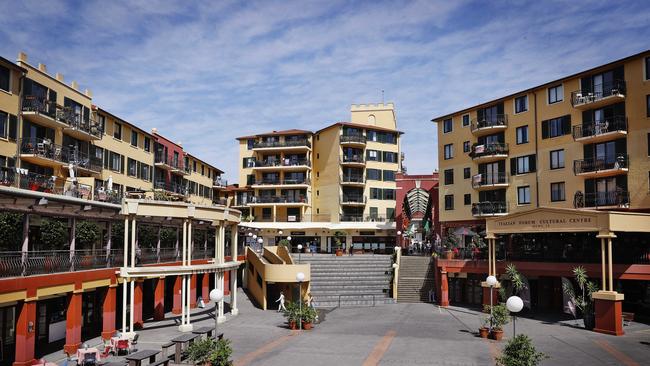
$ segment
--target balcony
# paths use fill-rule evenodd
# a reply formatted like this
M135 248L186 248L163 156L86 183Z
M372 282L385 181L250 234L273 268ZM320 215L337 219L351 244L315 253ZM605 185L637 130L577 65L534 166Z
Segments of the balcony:
M102 159L83 152L77 151L74 148L61 146L53 143L47 139L21 139L19 142L21 159L35 164L54 168L63 166L65 169L71 164L77 169L77 173L100 174L102 169Z
M364 155L343 155L340 159L340 161L341 165L352 166L365 166L365 160L363 156Z
M83 116L75 114L73 110L69 109L59 109L57 112L57 118L67 123L64 129L65 133L79 140L90 141L98 140L102 138L102 131L97 123L93 120L84 121L82 117Z
M158 181L154 181L154 189L157 190L166 192L174 196L180 197L184 197L188 195L188 191L186 187L180 184L174 182Z
M28 95L23 98L22 110L22 114L25 119L43 126L55 129L67 127L67 123L57 118L57 106L55 102L47 100L47 98L33 95Z
M252 166L253 170L268 171L274 171L278 170L287 171L302 171L307 170L311 168L311 164L310 160L306 159L290 159L286 159L268 160L259 161L255 161Z
M311 149L311 143L306 139L298 139L296 140L272 141L273 142L260 141L254 143L253 148L254 151L306 151Z
M122 195L119 191L115 190L108 191L102 188L95 189L94 199L96 201L112 203L116 204L120 204L122 199Z
M228 185L228 181L225 179L219 177L215 179L213 179L213 188L220 189L225 189Z
M509 145L506 143L500 143L496 142L498 143L476 144L472 147L472 150L469 154L472 159L473 160L480 163L485 163L492 162L498 160L505 159L508 157Z
M597 85L594 86L593 90L589 90L585 89L572 92L571 97L572 106L577 109L584 110L596 108L625 100L626 85L624 80L614 80L614 81Z
M350 175L344 174L340 176L340 183L341 185L352 186L361 186L361 187L365 185L365 176L361 175Z
M252 188L269 188L276 187L289 188L293 187L302 188L306 188L310 186L310 181L307 177L302 179L283 179L285 180L277 179L263 179L255 182L252 186Z
M584 203L584 208L625 208L629 207L630 203L630 196L629 191L618 189L614 191L589 193L585 194Z
M268 205L267 206L271 204L276 205L276 204L289 206L300 205L307 205L308 201L307 197L302 195L298 197L290 196L253 196L249 197L248 205L253 205Z
M471 122L471 132L476 136L481 136L493 133L507 129L508 123L506 114L501 114L503 115L498 115L487 118L480 119L473 119Z
M573 137L575 141L589 143L593 143L621 138L627 136L627 118L624 116L613 116L613 117L585 124L577 125L573 126Z
M507 215L508 211L508 205L506 201L483 201L485 202L473 203L472 206L472 215L475 217L481 217L502 216Z
M184 164L182 158L173 156L169 154L166 155L160 152L156 152L154 158L154 165L159 168L169 171L173 173L177 173L181 175L190 175L190 169L185 169Z
M340 143L341 145L352 146L365 146L366 144L366 136L364 136L360 134L351 134L347 135L345 134L340 136Z
M578 160L574 160L574 173L576 176L595 177L606 177L628 173L629 163L629 156L625 154L618 154L615 159L601 159L597 158Z
M344 222L392 222L396 220L394 218L390 218L383 216L367 215L369 216L359 215L349 215L341 214L339 220L339 221Z
M505 188L509 187L509 178L507 173L503 172L497 172L499 173L483 174L477 174L472 177L472 187L477 190L481 191L486 190Z
M352 206L362 206L366 204L367 198L366 196L362 195L357 195L343 194L341 197L341 202L340 200L341 205Z

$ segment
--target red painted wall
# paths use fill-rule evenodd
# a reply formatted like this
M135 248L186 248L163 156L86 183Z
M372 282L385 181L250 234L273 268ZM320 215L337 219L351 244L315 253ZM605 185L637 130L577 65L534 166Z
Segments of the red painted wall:
M396 226L398 231L404 231L404 220L408 219L405 213L404 214L402 204L408 192L415 188L418 180L421 188L429 192L433 202L431 214L434 232L440 235L440 226L439 219L437 214L439 205L438 202L438 173L434 172L433 174L427 175L411 175L400 173L396 174L397 193L396 194Z

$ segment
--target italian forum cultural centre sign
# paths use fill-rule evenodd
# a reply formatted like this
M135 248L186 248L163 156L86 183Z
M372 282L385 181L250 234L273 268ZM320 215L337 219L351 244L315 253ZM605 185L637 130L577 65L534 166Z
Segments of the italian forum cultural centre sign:
M486 224L487 228L487 232L494 234L524 233L541 232L578 232L599 231L599 215L595 212L586 212L578 210L569 210L547 209L540 208L525 213L505 216L487 220Z

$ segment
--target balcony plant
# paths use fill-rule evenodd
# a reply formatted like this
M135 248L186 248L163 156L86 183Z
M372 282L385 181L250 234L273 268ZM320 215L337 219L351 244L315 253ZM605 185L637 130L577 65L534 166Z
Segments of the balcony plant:
M519 334L508 341L501 355L495 359L497 366L535 366L540 364L542 360L543 360L549 357L545 354L538 351L534 346L531 339L527 336L523 334Z
M488 338L489 332L489 324L490 320L489 316L482 316L481 319L481 326L479 329L479 336L482 338Z
M458 248L460 244L459 238L454 234L453 229L449 229L446 236L443 240L443 246L445 250L445 259L454 259L454 254L458 252Z
M598 290L598 289L595 283L589 280L585 267L580 266L573 268L574 278L582 294L576 294L572 286L567 282L563 282L563 292L570 298L570 302L583 314L583 320L585 328L590 330L594 328L595 323L594 304L592 294ZM574 312L574 318L576 315Z
M335 248L336 256L342 256L342 240L344 240L346 236L346 233L341 231L336 231L334 234Z

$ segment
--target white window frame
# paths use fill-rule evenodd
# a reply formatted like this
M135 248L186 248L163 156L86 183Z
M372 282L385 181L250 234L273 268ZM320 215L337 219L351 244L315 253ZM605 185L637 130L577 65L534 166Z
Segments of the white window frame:
M513 98L513 113L516 114L521 114L529 111L529 99L527 94L526 94L524 95L523 95ZM517 111L517 99L519 99L520 98L525 98L525 110L518 112Z
M521 175L530 173L530 156L526 155L526 156L517 157L516 163L517 169L516 175ZM519 161L524 161L524 158L526 163L523 165L527 166L528 170L527 168L525 172L520 171L519 166L520 168L520 164Z

